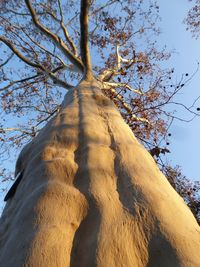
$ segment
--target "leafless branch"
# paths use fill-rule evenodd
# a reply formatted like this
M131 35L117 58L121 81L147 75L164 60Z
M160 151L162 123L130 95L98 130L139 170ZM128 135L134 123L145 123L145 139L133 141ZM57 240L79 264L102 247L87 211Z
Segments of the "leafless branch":
M200 116L200 114L196 112L193 111L193 109L192 111L190 107L188 107L182 103L171 101L172 102L168 102L167 104L171 104L181 106L186 110L191 113L197 116Z
M30 66L40 70L41 72L49 77L53 80L53 83L64 88L69 89L73 88L73 86L63 81L57 77L56 77L55 73L48 70L42 65L39 63L34 63L28 59L18 50L16 48L11 42L4 38L5 37L0 36L0 41L4 42L18 57L20 59L24 62Z
M51 9L44 4L41 3L40 5L44 8L46 13L52 17L58 24L59 22L60 27L62 30L64 34L65 38L69 45L72 51L75 56L78 56L78 53L75 45L73 41L70 37L67 29L64 23L64 19L63 15L62 8L60 0L56 0L58 1L59 10L61 19L58 18ZM40 14L42 13L37 13ZM57 31L58 32L60 29Z
M104 9L113 4L117 2L119 2L119 0L111 0L113 1L109 1L105 4L103 4L103 5L92 12L92 15L95 15Z
M62 63L63 66L67 66L66 65L62 59L58 56L53 53L37 42L28 34L27 34L25 30L24 33L30 41L40 48L40 49L44 51L48 54L55 58Z
M14 128L16 127L12 128L0 128L0 133L3 133L15 131L21 132L25 134L32 135L32 131L30 132L26 130L19 128Z
M54 110L45 118L38 122L34 128L38 129L37 128L38 126L49 119L50 118L56 113L59 112L60 108L60 106L59 106Z
M70 37L67 29L64 23L64 19L62 9L60 0L58 0L59 9L60 13L61 20L60 21L60 25L62 29L66 40L72 49L73 52L76 57L78 53L77 52L77 51L76 47L74 43Z
M184 119L171 114L168 112L162 110L163 113L167 116L173 119L174 119L184 122L188 122L186 123L193 121L194 119L197 115L193 115L190 119Z
M140 91L142 90L134 89L132 87L125 83L121 83L109 82L104 82L103 85L104 85L104 89L108 89L120 87L121 88L125 88L131 91L132 92L136 93L137 94L142 95L144 94Z
M6 65L14 55L14 53L13 53L8 57L9 58L5 60L0 66L0 68Z
M118 100L123 108L129 113L131 114L131 118L136 121L141 121L139 122L148 123L149 125L149 121L147 119L139 117L133 114L132 109L125 101L123 97L117 92L116 91L113 87L111 90L111 91L113 95L117 100L118 98Z
M133 57L132 59L128 59L124 58L120 55L119 49L119 45L117 43L116 48L116 55L117 65L112 69L104 70L98 77L99 80L102 81L108 82L109 81L116 75L120 74L120 71L122 67L122 64L120 63L124 63L125 65L126 70L128 70L133 64L140 63L145 63L145 61L140 59L137 59L134 51Z
M41 66L37 64L32 62L26 58L26 57L22 55L22 53L18 50L16 48L12 43L2 36L0 36L0 41L1 41L11 49L15 55L16 55L24 62L30 66L32 66L32 67L41 69Z
M46 108L45 109L45 110L40 108L37 106L30 105L26 106L27 105L23 105L21 106L20 106L18 110L27 109L32 109L39 112L39 113L48 114L48 115L52 114L52 111Z
M78 58L72 53L70 51L63 41L56 35L40 23L38 19L35 11L29 0L25 0L25 2L30 13L32 18L33 22L38 29L54 42L55 44L64 54L70 61L73 64L79 69L82 71L83 71L83 63L81 62L79 58Z
M8 84L5 86L1 88L0 87L0 91L3 91L8 89L12 86L18 83L21 83L26 82L33 79L37 78L40 74L35 74L37 75L32 76L19 80L12 81Z

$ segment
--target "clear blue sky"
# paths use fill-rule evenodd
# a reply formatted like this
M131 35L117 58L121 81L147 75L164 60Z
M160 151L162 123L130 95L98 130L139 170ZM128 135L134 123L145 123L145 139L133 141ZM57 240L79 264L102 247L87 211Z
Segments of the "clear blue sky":
M180 78L182 73L193 73L197 67L197 61L200 62L200 38L197 40L193 39L190 32L186 31L186 27L183 23L183 20L187 13L187 12L192 5L186 0L173 0L175 1L158 0L158 4L160 5L160 13L162 20L160 25L162 33L160 36L160 42L167 45L168 49L176 50L169 62L172 67L175 67L175 74L178 80ZM200 137L200 117L189 123L175 121L171 129L172 136L171 139L170 146L171 154L167 157L173 164L177 164L181 166L184 174L191 179L200 180ZM193 101L197 97L200 95L200 71L199 71L178 97L179 101L189 106ZM187 119L190 118L189 114L183 112L183 118ZM200 100L199 102L199 108L200 106Z

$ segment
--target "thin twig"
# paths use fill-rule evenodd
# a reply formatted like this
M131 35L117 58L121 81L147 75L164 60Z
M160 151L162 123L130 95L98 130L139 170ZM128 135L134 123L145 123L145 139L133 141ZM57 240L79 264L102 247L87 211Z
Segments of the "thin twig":
M7 64L11 59L14 55L14 53L12 53L8 58L8 59L4 61L6 62L4 62L0 65L0 69L1 68Z

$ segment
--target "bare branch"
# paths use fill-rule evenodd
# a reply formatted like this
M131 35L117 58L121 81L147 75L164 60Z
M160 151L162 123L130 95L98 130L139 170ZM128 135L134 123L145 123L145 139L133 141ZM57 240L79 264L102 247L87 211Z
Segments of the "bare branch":
M188 107L182 103L178 103L178 102L171 101L171 102L166 103L169 104L170 104L182 106L184 109L193 114L197 116L200 116L200 114L196 112L192 111L190 107Z
M132 87L125 83L121 83L109 82L104 82L104 89L107 89L119 87L123 88L123 87L137 94L142 95L144 94L139 90L137 89L133 89Z
M1 88L0 87L0 92L8 89L12 86L18 83L22 83L30 80L33 79L37 78L40 74L36 74L36 75L19 80L13 81L12 81L8 84L5 86Z
M73 72L83 73L79 70L81 69L76 68L73 64L69 65L66 65L62 59L63 58L61 58L53 53L37 42L31 37L30 36L30 35L26 33L25 29L24 31L23 31L25 35L26 35L28 39L42 50L46 52L48 54L55 58L59 61L60 61L62 65L57 67L57 68L52 71L52 73L56 73L57 71L62 69L62 70L66 69Z
M71 85L62 80L55 76L52 72L46 71L47 75L52 79L54 84L61 87L61 88L70 89L74 88L75 87Z
M55 58L62 63L63 66L66 66L64 62L61 58L50 51L36 41L28 34L27 34L25 30L24 33L30 41L40 48L40 49L44 51L50 55Z
M49 116L48 116L42 120L38 122L34 128L36 128L36 130L38 126L49 119L50 118L56 113L60 111L60 107L59 105L56 109L51 112Z
M92 12L92 15L95 15L107 7L117 2L119 2L119 0L113 0L109 2L108 2L105 4L104 4L100 7Z
M58 0L59 9L60 13L61 20L60 21L60 25L62 29L65 36L66 40L69 44L72 49L73 52L76 57L78 53L77 54L77 50L76 47L74 43L70 37L67 29L64 24L64 21L62 9L60 0Z
M120 55L119 54L119 47L120 46L116 45L116 51L117 65L117 70L119 70L121 66L121 59L122 59Z
M50 8L46 6L47 5L41 3L40 5L44 8L46 13L52 17L58 24L59 22L60 27L62 30L64 34L66 40L70 46L71 49L75 56L78 56L78 53L76 47L74 43L70 37L67 29L64 23L64 19L62 9L60 0L56 0L58 1L59 10L61 19L57 18L57 17ZM38 15L42 13L37 13ZM57 31L58 32L60 29Z
M92 70L90 56L89 48L88 27L88 14L89 4L89 0L81 0L81 4L80 19L81 38L80 40L81 56L85 69L85 71L86 79L90 79L92 76Z
M17 131L25 134L32 135L33 134L32 131L30 132L26 130L24 130L20 128L0 128L0 133L4 133L8 132Z
M103 82L107 82L111 80L115 74L115 73L114 69L106 69L108 70L104 70L100 75L98 75L97 79Z
M144 123L148 123L148 124L150 123L147 119L139 117L137 117L137 116L133 114L132 108L127 104L122 96L117 92L116 91L113 87L112 89L110 89L114 97L119 100L119 101L122 106L127 112L131 114L131 118L136 121L139 121Z
M150 123L147 119L139 117L135 116L137 115L132 114L132 118L137 121L139 121L145 123L150 124Z
M30 66L40 70L49 77L53 80L53 83L64 88L69 89L73 88L73 86L61 80L57 77L56 77L54 73L48 70L42 65L38 63L34 63L28 59L18 50L16 48L11 42L4 38L5 37L0 36L0 41L4 42L18 57L19 58L24 62Z
M133 51L133 58L131 59L126 59L122 57L121 56L119 52L119 46L117 43L116 48L116 54L117 66L116 66L112 69L104 70L98 77L99 80L102 81L108 82L109 81L113 78L113 76L120 74L120 69L122 68L121 63L121 62L126 64L125 68L126 68L127 71L133 64L140 63L145 63L145 61L140 59L136 59L135 51Z
M32 67L41 69L41 66L28 60L26 57L21 54L19 50L17 50L15 46L9 41L2 36L0 36L0 41L1 41L9 47L14 53L16 55L23 61L30 66L32 66Z
M48 110L47 109L43 110L38 107L38 106L29 105L27 106L23 105L19 107L18 110L28 109L32 109L40 113L49 114L53 113Z
M81 61L73 54L70 51L63 41L56 35L40 23L37 17L36 13L29 0L25 0L25 2L28 8L31 15L33 21L36 27L49 38L55 43L55 44L64 54L70 61L73 64L79 69L82 71L83 71L83 65Z
M3 62L0 66L0 68L6 65L11 59L14 55L14 53L13 53L8 57L8 59L4 61L6 62Z
M163 110L160 111L162 112L167 116L173 119L174 119L184 122L188 122L186 123L193 121L197 115L193 115L190 119L184 119L171 114L170 113Z

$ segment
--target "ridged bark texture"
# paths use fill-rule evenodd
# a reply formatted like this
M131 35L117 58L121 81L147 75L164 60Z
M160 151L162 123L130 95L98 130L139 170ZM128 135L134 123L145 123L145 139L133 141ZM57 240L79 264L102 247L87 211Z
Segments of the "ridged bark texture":
M16 172L23 170L23 177L13 198L9 200L4 210L0 224L0 267L6 267L143 267L200 267L200 229L192 214L181 198L174 190L159 170L151 156L136 139L130 129L125 123L112 102L103 95L97 82L87 82L83 81L77 88L67 94L60 111L44 128L33 141L22 150L17 163Z

